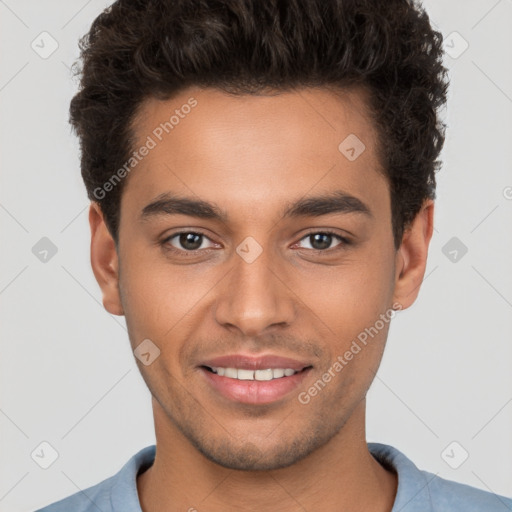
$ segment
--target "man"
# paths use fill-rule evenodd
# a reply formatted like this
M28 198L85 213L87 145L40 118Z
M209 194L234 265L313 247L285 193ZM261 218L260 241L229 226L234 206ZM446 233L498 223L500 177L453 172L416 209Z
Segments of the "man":
M114 477L47 507L43 511L309 511L512 511L512 500L439 478L416 468L406 456L391 446L365 442L365 397L380 363L392 318L416 300L424 274L433 225L435 176L445 131L437 112L446 101L447 82L442 60L442 36L433 30L421 6L407 0L118 0L95 20L82 45L82 87L71 103L71 121L81 141L83 175L90 199L91 263L108 312L126 317L130 340L143 377L152 394L157 445L140 450Z

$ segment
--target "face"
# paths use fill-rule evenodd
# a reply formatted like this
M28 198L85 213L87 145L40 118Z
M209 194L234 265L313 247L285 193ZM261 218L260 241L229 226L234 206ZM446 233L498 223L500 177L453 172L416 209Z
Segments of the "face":
M191 445L212 461L234 469L269 469L288 466L304 458L337 436L363 400L381 360L393 307L406 307L415 299L414 286L420 282L424 260L407 275L407 262L419 261L404 249L396 251L393 242L389 185L380 171L376 150L377 135L365 113L365 96L359 91L336 93L323 89L311 89L268 96L231 96L213 89L190 89L167 101L147 100L134 124L139 146L152 146L127 179L122 195L118 251L108 250L107 235L99 212L93 228L93 262L108 311L125 315L133 350L144 341L147 364L137 363L154 399L156 421L186 437ZM111 273L105 278L99 268L109 258ZM178 110L171 128L162 126Z

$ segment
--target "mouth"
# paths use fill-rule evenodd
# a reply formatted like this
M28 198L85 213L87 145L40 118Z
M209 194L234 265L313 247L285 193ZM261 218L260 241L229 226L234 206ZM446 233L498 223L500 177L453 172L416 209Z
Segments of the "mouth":
M301 370L295 370L291 368L270 368L253 370L249 369L226 367L213 367L203 366L205 369L222 377L246 381L269 381L285 377L289 377L304 370L305 368Z
M298 387L312 368L312 365L287 358L272 356L265 356L257 358L247 356L237 355L217 358L200 365L199 369L214 392L231 401L247 404L267 404L283 400Z

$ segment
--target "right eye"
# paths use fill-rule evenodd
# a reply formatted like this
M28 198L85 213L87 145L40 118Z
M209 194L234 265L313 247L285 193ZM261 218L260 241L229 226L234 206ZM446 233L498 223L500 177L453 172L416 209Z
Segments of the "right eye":
M200 232L187 231L183 231L172 234L162 241L162 245L168 249L170 245L171 250L181 252L192 252L210 248L211 247L202 247L204 242L210 239Z

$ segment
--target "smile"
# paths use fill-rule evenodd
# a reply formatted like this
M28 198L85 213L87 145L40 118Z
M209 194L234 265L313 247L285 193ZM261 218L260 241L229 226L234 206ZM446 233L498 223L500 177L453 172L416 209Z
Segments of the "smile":
M215 367L209 368L212 372L220 376L223 376L231 379L244 380L268 381L285 377L290 377L299 371L289 368L273 368L253 370L247 369L240 369L228 367L229 368L219 367Z
M300 391L302 382L313 368L308 366L301 369L283 368L268 368L252 369L231 367L211 366L204 365L199 368L206 382L215 396L233 403L257 405L269 404L290 398Z

